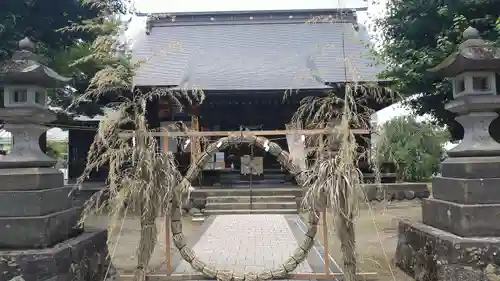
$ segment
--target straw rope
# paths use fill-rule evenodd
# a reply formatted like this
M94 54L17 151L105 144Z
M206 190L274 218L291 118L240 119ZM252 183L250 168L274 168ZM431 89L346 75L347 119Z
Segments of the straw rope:
M277 144L263 137L236 135L232 135L222 138L208 146L206 150L202 153L196 162L192 163L185 177L180 184L176 187L171 212L171 226L173 243L179 251L183 259L187 262L196 270L208 278L226 281L250 281L280 279L287 278L306 258L310 250L314 244L314 238L317 232L317 226L319 218L319 214L317 210L309 210L309 216L308 229L298 247L286 261L277 268L256 273L252 272L244 273L216 269L214 266L207 264L199 259L191 248L187 246L186 240L182 230L181 211L179 202L182 202L189 190L191 180L195 179L208 161L219 151L244 142L255 145L267 151L276 157L283 167L289 171L295 178L298 184L302 187L303 183L302 170L292 162L289 153L285 151Z

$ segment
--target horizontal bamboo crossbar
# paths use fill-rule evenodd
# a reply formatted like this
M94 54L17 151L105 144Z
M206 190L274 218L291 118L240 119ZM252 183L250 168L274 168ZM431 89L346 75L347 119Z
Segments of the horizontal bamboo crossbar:
M333 273L328 274L322 273L295 273L288 275L285 279L289 280L290 279L300 280L309 279L331 279L344 276L344 273L337 273L333 274ZM147 277L152 277L158 280L203 280L208 278L202 274L173 274L169 275L165 274L148 274ZM374 276L378 274L374 272L364 272L362 273L357 273L356 276ZM131 278L134 276L127 273L127 275L120 275L120 277L125 278Z
M310 130L302 129L298 129L296 130L274 130L252 131L198 131L176 132L170 132L166 131L160 132L151 132L151 135L157 137L157 136L170 137L199 137L222 136L238 135L253 136L262 136L285 135L316 135L323 134L325 135L333 133L333 129L314 129ZM370 134L370 130L364 129L351 129L352 133L357 135ZM128 136L132 136L134 133L121 133L121 135Z

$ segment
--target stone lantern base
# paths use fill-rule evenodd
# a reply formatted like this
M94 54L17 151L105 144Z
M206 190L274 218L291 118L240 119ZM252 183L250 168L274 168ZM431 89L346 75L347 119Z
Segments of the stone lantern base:
M497 275L497 264L499 264L500 256L496 254L500 248L500 237L461 237L439 229L421 223L402 220L399 224L399 236L395 259L396 265L401 269L418 281L494 281L499 279L492 279L491 275Z
M8 281L18 276L22 277L26 281L103 281L108 264L107 237L107 230L92 230L85 232L78 224L82 208L82 204L76 204L74 200L69 196L70 188L64 186L62 173L55 168L43 167L6 168L0 169L0 281Z
M96 230L94 231L89 231L49 248L32 250L0 251L0 280L7 281L20 276L26 281L101 281L106 280L105 276L109 265L108 252L106 243L107 239L107 230Z
M500 156L490 157L450 157L441 163L441 170L442 176L433 179L433 198L422 200L422 222L401 221L399 225L399 239L395 258L397 266L418 281L495 281L500 279L491 279L487 274L487 269L495 271L500 262L500 225L498 221L500 214L500 194L497 189L499 181L498 172L500 165Z
M42 167L34 168L12 168L0 169L0 281L8 281L18 276L22 277L26 281L103 281L108 264L107 237L107 230L92 230L85 232L81 227L77 226L83 206L74 203L73 199L69 197L70 188L64 186L62 173L54 168Z

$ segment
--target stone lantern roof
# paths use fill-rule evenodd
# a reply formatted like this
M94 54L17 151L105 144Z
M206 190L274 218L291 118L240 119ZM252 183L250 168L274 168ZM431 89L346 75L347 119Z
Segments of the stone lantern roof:
M35 85L47 88L58 88L63 86L68 83L71 79L60 75L50 68L42 64L40 59L37 55L33 53L35 46L27 37L18 42L19 50L14 52L11 59L0 65L0 85L12 85L16 84Z
M464 42L460 44L458 50L446 58L438 65L428 70L444 77L453 77L465 72L471 71L475 72L480 71L489 71L496 72L500 70L500 48L498 48L491 43L484 40L480 37L478 30L472 27L468 27L463 34Z

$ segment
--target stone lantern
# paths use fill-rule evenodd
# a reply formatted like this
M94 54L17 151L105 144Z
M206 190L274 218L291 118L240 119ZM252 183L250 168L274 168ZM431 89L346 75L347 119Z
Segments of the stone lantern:
M0 156L0 280L9 280L21 276L25 281L46 280L70 281L75 280L103 280L104 272L101 266L105 264L107 253L106 241L108 233L104 230L85 232L78 224L82 208L73 202L69 195L70 187L65 187L63 173L54 167L55 160L43 153L39 146L39 138L48 128L44 125L54 120L56 115L47 108L47 89L63 87L70 79L61 76L51 69L43 65L34 52L34 44L27 38L19 41L19 50L15 51L11 59L0 65L0 85L3 89L3 96L0 100L4 104L0 108L0 120L5 122L4 128L13 135L13 147L11 153L5 156ZM81 279L85 276L94 276L93 279ZM84 276L77 276L76 271Z
M11 153L0 158L0 168L41 167L52 167L56 161L43 153L39 145L39 138L47 129L46 124L55 120L57 116L47 107L47 89L60 87L66 84L70 79L62 76L40 63L40 59L33 53L34 45L29 39L25 38L19 42L19 50L14 52L12 59L0 68L0 82L3 87L3 108L0 108L0 119L5 122L4 129L10 132L13 138L13 145Z
M499 81L500 65L500 49L480 38L479 32L470 26L463 34L464 41L455 52L431 70L442 77L452 78L454 100L445 105L446 109L457 114L456 120L464 127L464 136L460 144L448 152L448 158L441 163L441 176L433 179L432 189L433 197L422 201L422 222L401 221L399 227L399 239L396 255L396 262L398 266L418 281L457 280L480 281L492 280L488 274L495 274L500 254L500 193L498 189L500 185L500 145L491 135L493 121L499 117L497 113L500 109Z

